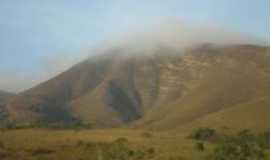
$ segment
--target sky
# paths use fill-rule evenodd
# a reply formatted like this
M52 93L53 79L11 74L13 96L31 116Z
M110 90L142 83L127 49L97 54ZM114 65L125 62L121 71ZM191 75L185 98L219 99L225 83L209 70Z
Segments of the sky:
M90 54L90 49L111 37L115 37L133 30L142 29L152 24L169 19L178 19L182 22L195 25L206 24L213 24L227 29L257 37L258 38L270 41L270 0L75 0L0 0L0 89L15 92L19 92L29 88L65 70L85 57Z

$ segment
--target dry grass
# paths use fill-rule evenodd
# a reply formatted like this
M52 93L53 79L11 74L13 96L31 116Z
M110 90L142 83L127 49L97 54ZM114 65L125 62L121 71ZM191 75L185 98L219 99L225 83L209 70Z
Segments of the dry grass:
M196 159L205 155L202 153L198 153L194 148L195 141L191 140L185 138L185 135L177 134L151 132L140 130L118 129L90 130L75 131L71 130L57 130L35 129L24 129L22 130L12 130L1 133L1 140L5 146L1 153L2 158L9 160L26 159L37 159L64 160L85 159L89 159L94 153L89 146L96 143L110 143L120 139L126 139L129 146L134 149L143 149L147 153L155 155L151 159L159 160L176 159L180 158L187 159ZM145 136L145 133L152 134L151 138Z

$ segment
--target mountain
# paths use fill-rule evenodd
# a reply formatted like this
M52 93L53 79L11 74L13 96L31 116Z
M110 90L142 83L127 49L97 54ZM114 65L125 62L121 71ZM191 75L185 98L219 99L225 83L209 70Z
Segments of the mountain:
M4 91L0 90L0 104L3 104L7 102L7 100L8 100L13 96L15 95L12 93L11 93Z
M164 108L163 106L151 111L139 124L148 128L161 129L192 129L200 127L211 127L230 130L252 128L250 129L263 130L269 129L268 123L270 119L268 117L270 110L269 106L270 102L270 91L269 87L270 77L270 67L268 64L270 56L269 48L265 47L252 46L248 45L243 45L209 50L199 52L190 58L186 65L190 65L191 72L196 77L190 82L189 89L186 94L168 104Z
M103 54L93 56L52 79L35 87L15 96L6 106L9 120L16 122L37 122L41 121L52 122L67 122L78 120L92 124L96 127L116 127L127 125L134 127L147 128L161 130L186 129L203 126L237 129L244 127L248 128L269 129L270 113L270 48L256 45L220 45L207 44L183 50L161 46L146 52L140 50L136 52L124 47L114 48L105 50Z
M14 94L0 90L0 120L4 118L5 118L6 114L5 106L8 102L14 95Z

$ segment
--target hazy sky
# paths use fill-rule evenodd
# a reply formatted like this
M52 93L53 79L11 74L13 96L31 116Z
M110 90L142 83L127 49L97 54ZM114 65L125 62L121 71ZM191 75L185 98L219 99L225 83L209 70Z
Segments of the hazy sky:
M167 19L178 19L185 23L198 24L212 24L240 32L252 35L266 40L270 40L270 0L0 0L0 89L15 91L20 91L30 87L34 84L38 83L67 68L72 64L81 59L82 55L81 53L109 37L124 33L133 30L139 29Z

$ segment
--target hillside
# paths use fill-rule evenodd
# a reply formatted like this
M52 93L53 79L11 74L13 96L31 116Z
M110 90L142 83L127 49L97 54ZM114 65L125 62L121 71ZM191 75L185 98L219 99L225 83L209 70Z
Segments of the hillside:
M266 122L269 122L268 116L269 110L269 65L267 65L267 61L269 61L269 51L265 50L262 48L247 46L234 46L236 47L224 48L221 50L213 52L212 57L210 52L204 54L204 62L200 59L195 60L200 67L201 72L196 71L194 74L201 75L201 79L198 81L197 86L193 88L181 98L169 104L165 107L161 107L152 111L140 124L141 124L147 128L164 129L192 129L204 126L205 127L215 127L221 129L226 129L230 130L250 128L252 129L261 130L270 129Z
M269 100L270 88L270 48L252 45L239 45L217 46L208 44L181 51L167 47L158 47L150 53L133 53L127 48L116 48L108 50L99 56L93 56L54 78L16 96L6 105L10 121L18 122L36 122L40 121L53 122L67 122L78 120L92 124L97 127L117 127L129 124L134 127L147 128L160 130L190 128L196 127L204 124L215 127L219 127L238 128L245 119L246 127L252 128L269 129L265 122L269 122L267 105ZM254 117L252 113L256 113L259 117Z
M6 114L5 106L8 101L15 95L13 94L8 92L2 91L0 89L0 120L4 118L5 118Z
M3 104L7 102L7 100L9 100L13 95L14 97L14 94L0 90L0 104Z

